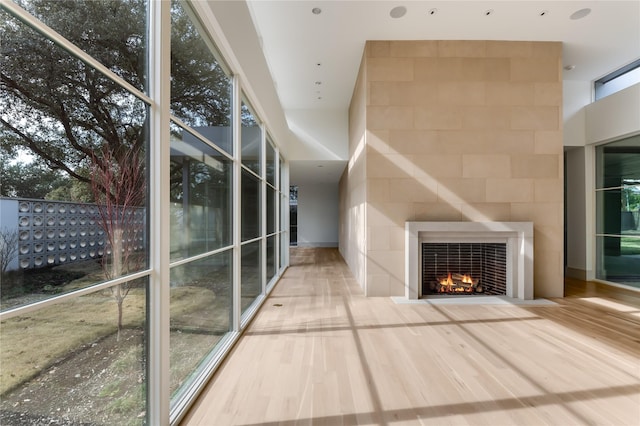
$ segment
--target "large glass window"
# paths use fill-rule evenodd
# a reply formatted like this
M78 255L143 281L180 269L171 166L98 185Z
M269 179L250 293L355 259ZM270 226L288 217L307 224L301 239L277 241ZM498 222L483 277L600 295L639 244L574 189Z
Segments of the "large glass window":
M245 241L260 237L261 232L261 219L262 215L261 211L260 192L260 181L249 171L243 169L241 179L241 200L242 204L241 215L242 241Z
M0 423L4 425L43 424L87 424L106 425L143 423L146 409L147 365L146 349L147 281L142 279L128 284L127 293L120 312L114 298L115 291L126 291L118 286L111 291L100 291L41 309L19 315L1 322L2 340L0 347Z
M147 2L143 0L125 0L116 2L109 0L97 0L84 2L40 0L13 0L28 12L61 35L139 90L144 91L147 84L146 72L147 26ZM33 64L42 62L31 62L34 56L46 55L45 51L32 50L28 52L14 53Z
M241 312L244 313L247 309L262 292L261 245L260 240L242 245L241 254Z
M176 117L228 153L233 154L232 131L231 123L232 117L232 79L226 71L226 67L215 49L209 46L201 34L198 22L192 20L180 2L173 0L171 4L172 27L171 34L171 114Z
M244 100L241 105L241 121L242 125L241 132L241 140L242 150L241 157L243 165L258 175L261 175L262 143L262 131L251 108Z
M232 330L232 262L231 250L230 250L176 267L171 269L171 292L170 346L171 394L177 392L189 379L201 372L201 363L220 341L225 334Z
M149 252L149 100L143 90L148 79L146 60L146 2L99 3L26 1L17 2L46 24L33 28L15 17L21 14L16 4L3 5L0 14L2 71L0 75L0 274L0 340L0 424L42 423L53 424L143 424L146 420L147 387ZM56 37L47 24L86 53L73 53L53 41ZM95 58L110 71L95 65Z
M640 287L640 136L630 138L601 146L596 148L597 171L596 202L597 209L596 242L597 258L596 277L604 280Z
M279 240L286 235L277 216L277 202L286 201L277 183L284 180L276 140L263 137L264 126L199 20L198 2L131 0L60 1L42 0L17 0L0 4L0 332L0 424L166 424L179 418L236 337L265 293L265 278L274 284L286 258L277 254ZM153 49L154 61L150 62L149 40L170 31L172 42ZM171 10L171 23L149 21L161 15L156 8ZM171 88L169 105L164 105L160 89ZM154 66L170 59L171 74ZM170 420L160 408L169 406ZM158 400L169 393L170 401Z
M627 88L633 85L640 83L640 59L633 62L597 80L594 83L595 100L598 100Z
M176 125L172 125L170 193L171 197L171 260L181 259L211 251L231 244L232 218L232 161L212 147Z

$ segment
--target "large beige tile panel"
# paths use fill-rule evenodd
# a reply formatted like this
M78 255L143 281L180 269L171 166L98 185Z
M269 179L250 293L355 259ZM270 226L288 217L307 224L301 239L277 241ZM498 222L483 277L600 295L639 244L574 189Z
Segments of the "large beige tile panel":
M437 94L437 99L430 99L431 104L436 102L441 105L485 105L486 85L484 82L471 82L461 81L459 82L443 82L432 85L434 90Z
M562 233L563 219L563 206L562 199L555 203L525 203L513 202L511 208L512 221L530 221L534 222L534 230L539 227L557 227L558 231ZM539 261L544 262L544 255Z
M442 129L458 129L462 128L462 118L461 107L451 106L418 106L414 108L414 123L413 128L418 129L427 129L431 130Z
M414 57L418 58L425 57L437 57L439 53L439 41L424 40L426 41L419 40L413 41L410 40L406 41L389 41L389 57Z
M561 82L553 82L549 83L534 83L534 101L535 105L544 106L562 106L562 95L563 95Z
M390 55L390 47L391 41L370 41L372 40L366 42L364 55L368 58L372 58L389 57Z
M463 177L463 156L459 154L432 154L430 155L413 155L414 162L417 172L413 175L417 177L422 176L422 172L436 179L444 178Z
M367 210L367 226L372 227L400 227L404 228L405 221L412 219L413 213L413 204L410 202L404 201L406 202L368 203Z
M563 152L563 135L561 130L550 130L548 131L540 130L535 132L534 141L535 142L534 151L537 154L556 154L561 155Z
M389 178L369 178L367 181L367 200L372 203L384 202L388 202L390 193L389 186Z
M438 201L451 204L458 207L465 203L482 203L487 201L486 196L486 179L464 178L446 178L438 181Z
M485 43L486 53L487 57L502 58L527 58L533 55L533 42L509 41L486 41Z
M561 127L559 112L560 108L556 106L515 106L511 108L510 121L511 119L511 128L517 130L557 130Z
M365 61L357 85L366 84L366 145L357 177L364 168L368 195L365 212L367 232L366 259L367 295L401 294L403 289L404 241L404 222L408 220L453 221L474 221L495 220L533 221L536 232L544 228L536 253L536 295L550 295L557 292L557 279L562 279L562 242L546 235L562 235L562 120L561 43L481 41L381 41L367 43ZM402 254L390 265L391 253ZM538 284L542 276L552 283Z
M557 202L564 199L564 189L562 179L555 179L535 179L534 184L534 188L535 192L534 201L546 203L551 202Z
M462 156L463 168L462 176L466 178L507 178L512 176L511 163L511 156L504 154L471 154Z
M483 146L486 142L483 132L474 130L441 130L437 132L438 140L437 151L434 153L441 154L458 154L460 155L470 153L482 153L483 149L478 147Z
M438 56L443 57L459 57L470 58L477 57L481 58L486 56L486 41L478 40L443 40L436 42L438 47Z
M497 221L504 221L506 222L511 220L511 207L510 203L503 203L488 202L484 203L476 203L462 204L460 208L463 218L462 220L474 222Z
M560 178L562 156L551 154L540 154L538 155L514 155L511 157L512 171L512 176L515 178Z
M530 130L505 130L489 129L482 132L484 136L483 144L479 146L480 152L489 153L500 153L521 154L531 154L535 152L535 132ZM468 153L477 153L477 151L471 151Z
M433 202L438 200L437 192L432 189L427 187L421 182L413 178L407 178L405 179L389 179L389 195L387 202L395 203L408 202Z
M412 128L413 122L413 108L409 106L371 106L367 108L367 123L368 129L374 130L379 129L383 130L394 129L403 129Z
M388 135L388 143L390 151L395 153L414 154L432 154L439 151L438 131L421 130L411 129L401 129L397 130L391 130Z
M437 203L414 203L414 216L413 220L418 221L463 221L463 216L461 212L462 204L457 204L453 205L445 202L439 202Z
M432 82L417 83L413 82L371 82L369 105L392 105L396 106L411 105L429 105L433 104L437 101L439 93L438 92L439 84Z
M534 179L490 178L486 180L486 202L507 203L512 203L516 202L521 203L534 203Z
M469 107L461 107L462 119L462 128L473 130L506 130L512 128L512 108L504 106L485 106L483 107L475 106Z
M500 82L486 82L486 104L489 105L512 106L520 105L521 106L533 105L535 97L535 85L532 83L519 83L502 81Z
M400 277L404 277L404 251L398 250L370 250L368 254L369 261L368 270L368 274L381 275L388 274L391 276Z
M382 58L375 57L367 59L367 77L369 82L378 81L412 81L414 78L414 64L413 59L407 58Z
M512 81L545 82L557 82L561 81L561 63L559 59L554 57L548 58L511 58L511 77Z
M427 57L425 58L414 58L414 82L438 82L442 81L439 77L439 62L438 58Z
M412 178L414 166L412 157L408 155L396 154L389 154L369 153L367 156L367 162L366 169L368 178Z

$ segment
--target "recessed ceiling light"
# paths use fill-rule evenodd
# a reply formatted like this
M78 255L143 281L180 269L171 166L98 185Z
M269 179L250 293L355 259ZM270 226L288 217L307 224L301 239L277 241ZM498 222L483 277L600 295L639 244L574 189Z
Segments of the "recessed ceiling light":
M572 64L568 65L567 65L563 67L564 69L565 70L570 71L574 69L575 69L576 66Z
M438 9L437 8L433 8L428 11L429 16L430 15L435 15L438 11Z
M318 15L322 13L322 9L317 7L315 7L312 9L312 13L316 15Z
M544 16L545 16L549 14L549 11L547 10L542 10L539 14L539 16L543 17Z
M581 19L587 16L591 13L591 9L589 8L585 8L578 10L569 16L571 20L576 20Z
M493 9L489 9L484 12L485 16L489 16L494 13L494 10Z
M390 14L391 17L394 18L399 18L403 17L406 13L407 11L406 7L402 6L398 6L391 9Z

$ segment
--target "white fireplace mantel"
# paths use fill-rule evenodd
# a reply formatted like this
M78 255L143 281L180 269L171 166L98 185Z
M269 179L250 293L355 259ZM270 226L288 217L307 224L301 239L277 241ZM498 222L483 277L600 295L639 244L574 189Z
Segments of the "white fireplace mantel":
M523 300L533 300L533 222L405 222L405 295L407 299L419 299L422 295L422 288L420 276L420 246L422 242L451 242L455 241L478 242L496 239L503 239L507 245L507 296Z

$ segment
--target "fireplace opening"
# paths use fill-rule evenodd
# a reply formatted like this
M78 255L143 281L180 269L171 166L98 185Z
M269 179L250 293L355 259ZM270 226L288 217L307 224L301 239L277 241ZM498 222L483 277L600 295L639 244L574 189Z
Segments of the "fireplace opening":
M507 284L506 243L477 243L422 243L422 295L505 295Z

